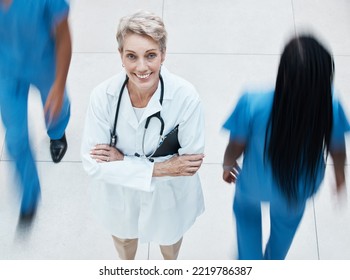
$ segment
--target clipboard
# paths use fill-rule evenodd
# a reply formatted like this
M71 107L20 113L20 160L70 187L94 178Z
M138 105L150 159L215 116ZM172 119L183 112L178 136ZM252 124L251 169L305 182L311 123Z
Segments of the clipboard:
M164 139L159 146L155 152L152 157L158 157L176 154L181 147L178 140L178 129L179 125L176 125L164 138Z

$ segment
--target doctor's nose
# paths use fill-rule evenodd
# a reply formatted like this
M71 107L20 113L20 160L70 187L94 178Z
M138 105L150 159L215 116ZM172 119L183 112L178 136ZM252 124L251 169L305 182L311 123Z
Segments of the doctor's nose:
M137 65L137 71L142 72L142 71L146 71L148 69L147 62L147 61L143 59L139 59Z

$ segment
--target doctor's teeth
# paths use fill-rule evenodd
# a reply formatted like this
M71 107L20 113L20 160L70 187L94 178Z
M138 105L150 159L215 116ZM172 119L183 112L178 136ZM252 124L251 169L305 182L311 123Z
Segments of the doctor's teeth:
M142 75L136 74L138 78L144 79L149 77L150 74L146 74Z

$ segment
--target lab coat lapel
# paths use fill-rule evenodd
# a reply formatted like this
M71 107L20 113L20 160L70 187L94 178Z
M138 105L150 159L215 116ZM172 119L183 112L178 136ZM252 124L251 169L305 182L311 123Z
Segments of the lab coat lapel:
M137 119L133 108L131 102L127 88L128 87L125 87L120 106L120 113L127 122L136 130L138 129L139 123Z
M140 120L140 123L142 123L150 116L157 112L161 111L162 107L159 100L160 98L160 86L158 86L158 88L150 100L147 106L145 111Z
M118 122L125 121L132 127L136 130L139 124L138 122L131 103L127 87L125 87L122 93L120 91L125 80L126 75L127 74L123 71L116 75L111 82L111 83L107 89L108 94L115 97L113 104L109 104L113 108L112 111L115 112L118 103L119 95L122 94L118 117Z

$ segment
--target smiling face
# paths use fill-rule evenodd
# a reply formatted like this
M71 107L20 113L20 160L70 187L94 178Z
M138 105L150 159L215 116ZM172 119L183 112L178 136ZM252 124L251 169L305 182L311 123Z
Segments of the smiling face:
M120 52L122 62L129 78L128 88L135 90L140 93L149 94L153 94L157 88L159 80L159 76L161 65L165 58L165 54L161 51L158 43L150 37L132 33L125 36L123 48Z

